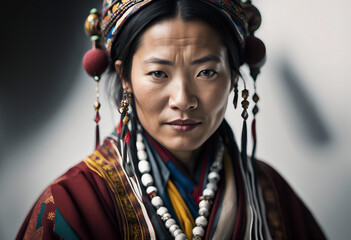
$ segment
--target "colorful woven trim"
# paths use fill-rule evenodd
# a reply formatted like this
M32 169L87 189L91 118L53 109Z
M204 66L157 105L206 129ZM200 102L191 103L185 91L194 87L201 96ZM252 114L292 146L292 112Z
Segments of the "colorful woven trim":
M105 45L107 53L110 54L111 48L113 43L122 27L128 18L140 9L155 0L104 0L103 2L102 21L101 25L102 33L102 37L105 42ZM244 11L241 2L238 0L204 0L214 5L220 9L228 18L232 24L235 30L235 34L240 44L244 47L247 30L247 24L244 15Z

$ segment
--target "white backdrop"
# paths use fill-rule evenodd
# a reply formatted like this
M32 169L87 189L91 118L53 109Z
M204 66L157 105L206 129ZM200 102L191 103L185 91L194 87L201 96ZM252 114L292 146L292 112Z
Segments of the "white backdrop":
M263 15L263 24L257 35L266 43L268 54L267 62L258 80L258 89L261 99L259 103L261 111L258 115L258 144L257 157L272 164L283 175L309 207L330 239L349 239L351 232L349 221L351 211L349 205L351 198L350 101L347 90L351 87L349 76L351 49L349 45L351 41L351 2L346 0L320 1L254 0ZM93 151L94 133L93 111L94 95L94 82L82 71L80 62L77 62L76 82L70 95L65 101L64 107L58 109L51 121L42 126L31 138L22 140L20 148L9 149L3 157L7 162L6 168L0 168L0 239L13 239L26 214L40 193L50 182ZM102 105L101 135L105 136L111 131L116 120L110 116L117 116L117 112L110 113L112 107L104 97ZM238 139L241 129L240 110L233 111L232 105L228 104L227 119L233 127Z

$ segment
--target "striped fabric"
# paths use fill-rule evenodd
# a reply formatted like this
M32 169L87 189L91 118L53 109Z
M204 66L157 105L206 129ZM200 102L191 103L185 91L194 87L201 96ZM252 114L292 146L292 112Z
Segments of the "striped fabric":
M102 36L105 42L106 51L109 55L113 43L124 24L132 15L142 8L150 3L151 3L157 0L103 0L102 22L101 26L102 32ZM233 25L234 33L240 44L244 47L247 30L247 24L245 19L241 1L237 0L203 0L208 2L221 10L231 23Z

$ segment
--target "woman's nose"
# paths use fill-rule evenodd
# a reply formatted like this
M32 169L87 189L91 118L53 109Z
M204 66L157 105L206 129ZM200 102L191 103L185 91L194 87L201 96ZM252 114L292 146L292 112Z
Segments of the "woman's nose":
M194 88L190 82L186 79L182 79L178 81L174 85L171 90L169 101L169 107L175 110L179 110L184 111L196 109L198 106L198 101L197 97L192 93L197 92L192 88Z

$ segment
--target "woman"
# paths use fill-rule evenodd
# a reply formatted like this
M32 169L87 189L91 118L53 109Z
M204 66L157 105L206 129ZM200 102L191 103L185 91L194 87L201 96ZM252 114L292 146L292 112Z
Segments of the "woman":
M240 76L239 67L245 62L250 64L252 76L256 79L262 57L260 44L249 44L254 32L258 27L256 19L247 13L257 13L251 4L243 5L237 1L187 0L143 0L137 1L104 1L102 23L96 20L97 12L92 12L91 23L92 35L96 34L97 26L101 26L101 34L109 56L110 72L117 74L114 79L117 103L121 101L121 121L116 134L106 139L93 154L71 169L47 188L29 213L18 234L17 239L80 239L249 239L326 239L310 213L284 180L268 165L246 157L246 147L247 89L243 90L243 112L244 124L242 153L238 150L231 130L224 118L228 97L233 89L237 94L237 82ZM85 64L87 70L98 82L105 60L100 50L93 51L93 65ZM99 37L93 36L94 48L98 46ZM95 106L98 114L100 105L97 101ZM251 57L250 46L254 49Z

